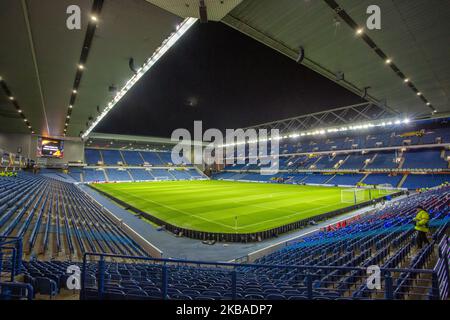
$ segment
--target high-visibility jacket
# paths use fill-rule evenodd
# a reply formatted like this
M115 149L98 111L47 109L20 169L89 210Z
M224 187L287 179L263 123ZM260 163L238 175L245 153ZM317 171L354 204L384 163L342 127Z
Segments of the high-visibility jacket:
M429 213L424 210L420 210L414 219L416 221L415 230L421 231L424 232L429 232L428 224L429 220Z

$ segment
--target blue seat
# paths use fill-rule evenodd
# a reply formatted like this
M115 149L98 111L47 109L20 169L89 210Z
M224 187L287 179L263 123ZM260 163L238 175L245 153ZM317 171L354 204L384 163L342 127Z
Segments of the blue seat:
M294 296L290 296L289 295L288 300L307 300L309 299L305 296L301 295L292 295Z
M37 277L36 276L35 281L37 288L35 288L37 292L44 295L48 295L51 297L56 296L58 293L58 287L56 282L55 281L45 277Z
M281 294L269 294L264 297L268 300L286 300L286 296L285 296Z
M115 289L109 289L111 290L107 290L104 292L103 299L108 300L121 300L125 299L125 294L123 291Z
M252 300L264 300L264 296L260 294L247 294L246 296L245 294L245 299Z

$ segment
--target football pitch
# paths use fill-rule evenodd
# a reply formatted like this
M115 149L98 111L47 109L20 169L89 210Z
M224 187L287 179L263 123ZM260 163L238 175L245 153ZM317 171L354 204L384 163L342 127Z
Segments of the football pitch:
M251 233L267 230L300 220L349 206L352 204L341 202L341 188L334 187L307 186L283 184L236 182L212 180L210 181L175 181L97 184L96 188L128 204L175 226L198 231L229 233ZM381 196L378 190L364 190L364 201Z

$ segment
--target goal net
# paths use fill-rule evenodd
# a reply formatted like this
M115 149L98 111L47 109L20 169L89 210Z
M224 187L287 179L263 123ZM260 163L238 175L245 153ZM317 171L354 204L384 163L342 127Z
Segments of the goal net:
M377 186L377 190L378 189L380 194L386 195L392 193L393 187L391 184L381 184Z
M350 203L355 204L359 202L361 202L365 200L365 189L357 188L353 188L349 189L342 189L341 192L341 202L344 203Z

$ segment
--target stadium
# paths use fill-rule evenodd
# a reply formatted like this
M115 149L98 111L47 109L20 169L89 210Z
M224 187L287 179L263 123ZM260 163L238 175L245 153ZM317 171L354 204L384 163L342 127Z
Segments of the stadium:
M171 1L149 0L1 0L0 11L0 117L0 300L227 300L231 301L356 300L448 300L450 243L450 59L450 5L443 1L353 1L195 0ZM196 132L197 121L203 121L203 130Z

